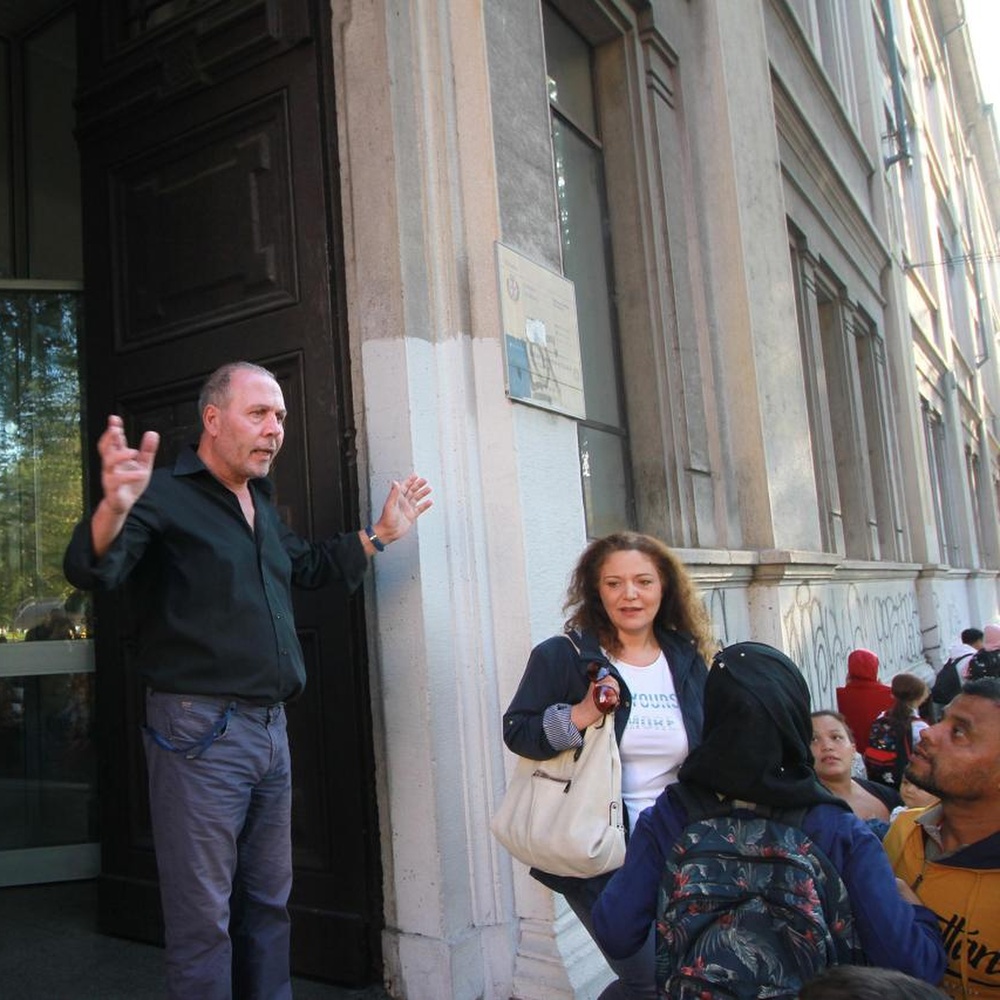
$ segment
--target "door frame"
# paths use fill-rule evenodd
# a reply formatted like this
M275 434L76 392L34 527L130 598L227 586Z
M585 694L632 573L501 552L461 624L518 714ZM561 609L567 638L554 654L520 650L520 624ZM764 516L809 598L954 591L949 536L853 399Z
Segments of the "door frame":
M322 201L326 244L323 248L329 328L330 381L335 389L329 404L332 423L338 430L336 503L345 531L360 523L355 414L352 400L351 359L346 310L341 195L339 180L333 66L332 15L324 0L291 0L297 18L308 17L312 36L310 56L318 101L315 138L320 160L314 174ZM363 922L356 966L343 974L356 978L349 985L367 985L381 980L384 913L382 893L382 850L376 794L375 744L367 649L367 622L362 598L359 594L347 606L342 647L351 660L356 686L346 731L353 733L362 773L358 776L361 804L352 824L365 840L363 871L347 868L344 877L363 885ZM100 882L101 914L113 914L126 892L141 900L142 917L124 927L101 920L103 930L154 941L161 937L155 872L144 857L134 864L127 880L109 874L108 854L126 850L134 831L101 829L106 866ZM100 148L137 114L138 101L120 103L115 110L108 112L100 80L89 79L82 93L80 131L88 148L84 171L105 170L107 157ZM100 472L94 452L95 413L113 412L119 400L130 398L134 390L93 363L85 366L84 392L92 410L85 452L91 485L87 495L95 499ZM123 740L111 727L103 732L101 773L105 778L129 768L133 780L137 764L123 756ZM94 313L100 325L114 324L114 262L109 258L96 267L102 286ZM149 79L135 68L142 62L137 46L129 49L109 77L108 87L134 99L126 81ZM315 946L320 924L302 934L298 944L293 931L293 971L325 979L323 971L310 965L301 949ZM89 247L107 237L109 221L92 204L84 215L84 244ZM122 709L121 719L141 718L138 693L133 691L120 706L117 701L109 707L112 714ZM204 89L209 108L225 87L247 69L241 62L240 68L222 75L215 90ZM89 26L80 25L81 48L102 42L97 16ZM289 909L307 914L314 907L310 896L296 900L300 890L294 887ZM183 49L182 41L161 37L158 51ZM176 101L199 101L198 87L180 91ZM258 15L261 9L279 8L281 0L246 5ZM281 59L302 46L280 43ZM302 296L317 294L318 282L299 288ZM114 0L94 0L106 10L122 6ZM106 629L97 636L98 657L107 638ZM111 356L133 349L129 344L110 348ZM107 690L98 671L98 700ZM281 357L284 345L274 342L273 356ZM167 113L172 96L156 111ZM84 181L84 191L91 190L94 176ZM303 700L320 696L315 687ZM222 4L205 8L210 16ZM104 600L105 614L115 605Z

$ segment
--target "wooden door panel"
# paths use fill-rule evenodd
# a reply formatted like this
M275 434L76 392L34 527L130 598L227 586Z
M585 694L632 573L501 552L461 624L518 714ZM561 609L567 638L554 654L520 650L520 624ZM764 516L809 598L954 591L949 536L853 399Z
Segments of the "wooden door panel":
M87 278L85 360L92 498L100 486L94 444L110 411L123 414L130 440L153 428L163 437L157 464L168 464L199 432L196 398L204 377L222 362L242 358L265 365L277 375L289 409L288 432L272 476L283 518L297 531L312 538L358 526L353 441L337 292L335 210L325 199L340 187L323 166L334 160L320 114L327 97L318 75L319 55L310 39L327 37L302 12L319 18L325 4L286 0L194 4L172 20L181 5L163 5L164 23L147 30L129 21L117 3L92 2L104 47L84 58L79 127L84 182L84 234ZM308 676L306 695L287 709L293 760L293 838L296 875L291 899L294 971L356 986L380 979L381 892L370 713L361 604L335 588L296 595L296 615ZM125 596L103 595L97 603L98 707L102 754L102 837L101 926L108 932L158 941L162 933L140 737L143 697L127 627ZM148 102L139 114L135 94Z
M298 295L290 169L291 155L286 95L278 92L237 109L223 119L210 121L170 144L112 169L109 178L112 190L112 248L116 286L118 349L123 350L231 324L272 310L294 306ZM227 233L221 246L218 233Z
M84 132L106 126L111 133L144 120L151 108L160 108L191 94L204 95L209 89L230 78L256 69L314 36L314 4L284 0L197 0L135 3L131 0L81 0L77 36L80 41L80 91L78 125Z

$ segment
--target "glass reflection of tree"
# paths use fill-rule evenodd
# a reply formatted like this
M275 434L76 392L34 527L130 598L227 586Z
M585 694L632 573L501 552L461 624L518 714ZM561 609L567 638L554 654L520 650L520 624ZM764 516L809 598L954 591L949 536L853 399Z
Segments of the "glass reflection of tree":
M18 608L29 600L65 597L70 592L61 570L62 552L82 506L80 407L77 343L78 294L70 292L52 293L0 290L0 626L11 628Z

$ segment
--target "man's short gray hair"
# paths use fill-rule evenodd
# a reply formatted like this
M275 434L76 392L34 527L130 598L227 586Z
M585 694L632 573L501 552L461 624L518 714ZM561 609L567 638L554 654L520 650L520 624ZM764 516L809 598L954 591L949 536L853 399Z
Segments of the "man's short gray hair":
M254 363L246 361L235 361L223 365L218 368L207 378L202 387L198 399L198 411L200 415L204 413L206 407L210 404L220 408L224 408L230 398L230 385L233 374L237 371L247 371L266 376L277 381L275 375L270 371Z

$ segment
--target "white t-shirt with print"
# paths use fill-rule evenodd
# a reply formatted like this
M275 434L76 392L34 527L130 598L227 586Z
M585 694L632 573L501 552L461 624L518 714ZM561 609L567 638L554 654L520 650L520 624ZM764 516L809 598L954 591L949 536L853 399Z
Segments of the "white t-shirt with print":
M678 769L688 754L688 742L678 698L665 655L661 652L659 658L648 666L634 666L618 660L612 660L630 690L632 701L629 717L620 744L623 795L632 830L643 809L653 804L665 786L676 781Z

